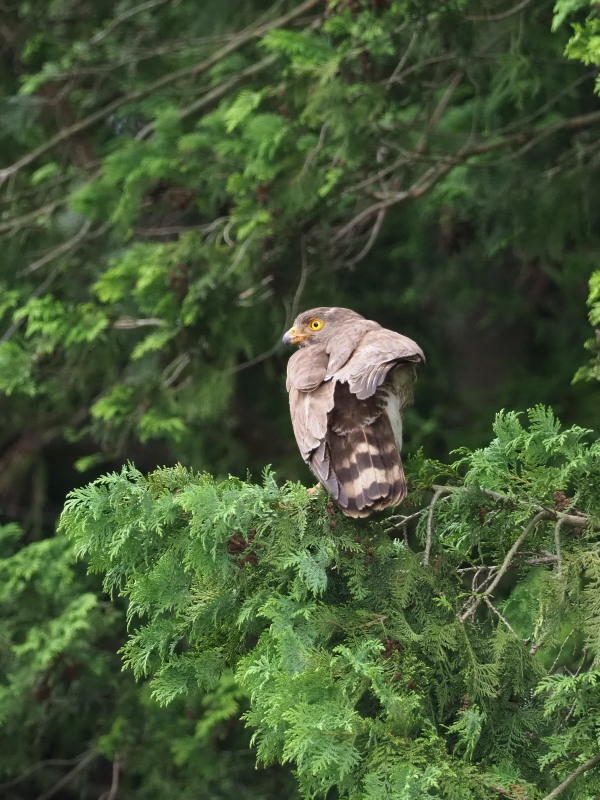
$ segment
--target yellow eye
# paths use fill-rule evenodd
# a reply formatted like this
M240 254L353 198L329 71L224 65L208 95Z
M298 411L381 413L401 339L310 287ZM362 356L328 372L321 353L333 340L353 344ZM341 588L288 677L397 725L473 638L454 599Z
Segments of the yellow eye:
M322 320L318 319L313 319L309 321L308 325L312 331L317 331L323 328L324 323Z

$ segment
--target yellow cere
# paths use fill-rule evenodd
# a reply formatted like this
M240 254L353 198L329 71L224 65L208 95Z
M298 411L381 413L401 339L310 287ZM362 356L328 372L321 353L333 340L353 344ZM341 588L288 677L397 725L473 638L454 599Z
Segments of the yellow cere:
M316 331L321 330L324 324L322 320L318 319L311 319L308 324L311 329L311 330Z

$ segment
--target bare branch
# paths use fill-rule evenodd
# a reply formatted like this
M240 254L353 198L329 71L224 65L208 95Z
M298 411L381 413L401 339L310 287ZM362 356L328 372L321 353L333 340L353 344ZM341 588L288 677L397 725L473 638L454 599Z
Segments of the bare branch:
M286 328L288 327L287 323L291 324L295 318L298 312L298 308L306 283L309 273L309 267L306 249L306 240L303 235L300 240L301 272L299 280L292 302L290 310L289 317L286 321Z
M228 371L232 373L237 373L253 366L271 357L280 348L280 338L276 342L272 347L256 356L233 367Z
M18 217L14 217L6 222L0 223L0 234L10 231L16 228L24 227L28 222L35 222L40 217L52 213L54 210L65 202L67 198L63 197L38 208L33 211Z
M137 227L134 229L134 233L142 237L151 238L159 238L176 235L193 231L198 231L198 226L181 226L172 226L148 228Z
M402 156L376 173L347 188L342 190L341 196L345 196L350 194L354 194L374 184L379 182L385 177L396 170L401 166L409 162L413 154L405 151Z
M90 44L95 44L104 38L122 22L137 14L168 2L171 0L148 0L148 2L143 3L127 10L112 20L108 26L93 36L90 40Z
M518 13L531 3L533 0L522 0L522 2L504 12L499 13L486 16L481 15L465 15L465 20L479 22L500 21L508 18L513 15Z
M341 228L336 233L330 240L331 244L335 244L347 236L355 228L373 215L390 207L421 196L454 167L460 160L457 156L438 163L429 169L421 176L406 190L394 194L364 209Z
M419 142L415 147L416 152L423 152L426 146L430 135L438 125L450 102L453 96L465 75L465 69L459 69L451 77L446 88L435 109L428 120L424 131Z
M95 751L90 751L79 760L75 767L66 774L45 792L37 797L36 800L48 800L58 792L65 786L72 781L73 778L94 760L99 756Z
M74 758L66 759L59 758L42 760L34 764L18 776L0 784L0 790L7 789L17 785L25 780L32 774L45 767L60 766L70 766L78 763L88 755L90 751L85 751Z
M484 600L486 604L491 611L498 616L498 617L515 636L519 638L517 633L514 630L510 624L497 608L493 604L489 598L490 597L485 597Z
M321 128L316 146L312 149L306 158L301 170L295 180L299 180L306 172L312 164L317 155L322 148L324 144L329 125L328 121L325 121Z
M407 68L402 72L397 72L397 67L394 71L394 77L393 82L391 77L387 79L386 86L389 86L393 83L401 83L406 76L415 72L422 68L436 64L451 61L457 58L457 54L455 53L446 54L432 57L419 62Z
M527 536L537 525L541 521L548 518L548 513L546 509L536 514L525 527L520 535L509 550L503 562L490 585L486 590L487 594L492 594L506 572L519 548ZM465 611L459 618L461 622L465 622L468 618L474 614L483 597L475 597L470 601Z
M118 792L121 768L121 758L119 753L116 753L113 761L111 786L108 792L106 792L101 796L100 800L115 800Z
M63 129L45 143L31 151L8 167L0 170L0 183L35 161L41 156L50 151L58 145L109 116L126 104L136 102L165 87L186 78L195 78L205 73L226 56L238 50L248 43L270 31L280 28L319 4L323 0L307 0L280 17L265 24L249 28L213 53L210 57L195 65L171 72L135 91L125 94L74 124Z
M105 76L114 71L126 66L166 55L177 55L181 57L186 57L193 52L197 52L200 47L205 45L221 43L235 38L236 34L222 34L195 38L175 39L171 40L170 44L132 53L126 58L92 66L85 66L79 64L74 68L60 72L53 73L47 78L56 81L65 81L71 78L79 78L84 75Z
M551 792L542 799L545 800L554 800L567 788L571 785L576 778L595 766L600 763L600 754L597 754L589 759L572 772L568 777Z
M576 527L586 528L589 523L589 516L581 512L577 512L570 514L546 507L532 501L528 501L513 497L505 494L481 487L476 487L479 491L495 499L511 505L517 505L529 508L538 511L543 511L548 515L547 518L553 520L562 519L564 523ZM466 486L441 486L433 485L432 489L442 488L446 489L449 493L463 492L468 491L470 487Z
M189 353L185 352L175 358L163 371L161 378L161 385L166 388L172 385L176 382L180 375L187 367L191 363L192 359Z
M432 546L433 528L433 513L436 504L445 493L444 487L440 487L436 489L429 507L427 523L427 531L426 542L423 559L423 563L426 567L429 565L431 546Z
M562 566L561 551L560 528L565 522L564 517L560 517L555 524L554 533L555 544L557 567L557 572L560 576Z
M76 235L51 250L42 257L20 271L20 275L28 275L38 270L60 256L76 248L79 243L85 238L91 228L92 222L88 220L82 226Z
M413 33L411 39L398 64L386 82L386 86L390 86L393 82L400 82L399 75L401 75L411 53L413 48L416 43L419 32L418 27Z
M375 214L382 210L422 196L455 167L476 156L483 155L516 144L522 144L527 150L531 146L531 140L535 140L535 144L553 133L563 130L574 130L600 123L600 110L589 114L581 115L527 131L523 131L470 147L466 147L451 156L442 157L413 182L408 189L385 196L377 202L365 208L337 231L330 241L334 244L347 237L355 228Z
M179 116L181 120L185 119L191 116L210 105L228 93L234 87L248 78L257 74L275 62L277 55L271 54L260 61L235 74L234 76L212 88L198 99L181 110ZM136 135L136 140L143 140L153 133L155 122L150 122L142 128Z
M368 255L375 243L379 234L387 212L387 209L381 209L378 213L374 224L370 232L366 243L356 256L345 262L345 265L351 267L363 260Z
M413 520L419 518L425 512L426 508L425 507L408 516L402 515L394 515L389 517L385 522L399 523L392 527L386 528L384 532L390 534L395 532L400 529L405 529L406 525Z
M557 654L548 672L550 674L552 674L557 665L558 662L565 646L571 637L575 632L575 628L573 628L567 635L561 644Z
M116 329L128 330L129 329L135 329L143 327L159 327L164 325L165 321L159 318L143 318L123 317L113 322L112 327Z

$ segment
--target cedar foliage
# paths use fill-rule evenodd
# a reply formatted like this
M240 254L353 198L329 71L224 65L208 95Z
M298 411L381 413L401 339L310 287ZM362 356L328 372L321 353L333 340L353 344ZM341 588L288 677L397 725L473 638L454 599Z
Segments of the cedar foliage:
M99 797L110 790L116 775L119 792L130 799L161 800L174 794L186 800L204 797L226 800L234 795L242 800L297 795L285 772L254 770L255 757L249 746L250 735L236 721L248 704L230 674L223 674L217 687L209 693L193 692L164 708L158 707L147 685L137 685L130 673L122 671L118 651L127 637L123 604L108 602L95 579L86 578L81 564L76 564L74 544L62 535L28 544L17 525L0 526L0 677L0 795L8 800L28 800L62 786L62 798Z
M572 22L572 35L567 44L566 53L570 58L579 60L586 64L600 65L600 20L597 6L584 0L558 0L555 7L555 18L553 27L557 28L567 19L572 21L575 15L585 10L586 16L580 21ZM576 375L576 380L600 380L600 270L595 270L590 279L590 289L588 301L590 307L589 322L596 328L594 337L586 342L586 348L592 352L592 361L579 369ZM600 95L600 79L596 77L595 93Z
M304 476L289 427L277 340L298 309L328 302L348 305L423 343L430 366L420 381L419 402L407 421L407 448L442 457L454 446L485 444L494 411L546 402L565 420L598 428L600 407L590 382L568 387L589 331L582 300L600 243L596 83L597 8L582 0L559 0L553 27L553 1L493 4L479 0L308 0L205 0L201 3L127 0L54 0L50 3L4 0L0 14L0 549L0 792L15 800L63 794L69 800L120 795L144 800L296 796L288 768L253 770L255 757L238 715L255 710L227 670L213 688L184 692L158 707L145 678L138 686L115 655L126 642L127 600L109 603L54 523L68 490L128 457L145 471L176 460L220 477L273 463L281 479ZM558 714L557 745L533 740L537 770L547 756L548 787L585 758L595 722L593 674L578 658L583 634L551 633L563 646L557 666L552 651L542 666L568 683L536 696L537 708L553 692L549 720ZM478 496L435 491L429 576L446 546L456 559L483 535L480 566L498 563L526 521ZM438 699L426 718L402 713L422 736L442 743L435 757L415 740L411 752L427 753L434 781L447 757L482 775L494 759L484 751L488 704ZM522 639L535 627L530 605L542 576L559 574L545 549L537 564L518 563L528 576L519 595L512 567L494 591L496 606ZM385 782L368 759L390 763L375 728L384 704L373 689L356 704L358 768L372 797ZM316 542L304 560L284 568L321 605L336 574ZM362 635L327 640L322 628L313 635L351 698L362 690L350 680L349 658ZM348 602L353 631L374 631L353 607L372 559L359 529ZM163 588L165 632L177 621L183 637L174 652L186 666L188 628L174 612L185 605L187 571L182 583ZM416 514L449 468L416 457L412 468ZM577 632L594 586L574 560L567 598ZM300 758L300 721L282 719L279 760L308 765L315 753ZM262 563L239 530L228 541L228 555L248 578ZM364 659L369 676L400 653L379 632ZM427 543L427 510L409 525L408 542L418 562ZM237 659L218 642L206 651L205 680ZM306 506L307 531L328 526L322 503ZM481 599L475 617L484 628L499 620ZM463 606L488 572L465 576ZM548 472L554 461L544 467L548 482L580 481L581 474ZM592 325L598 325L598 275L591 283ZM491 796L517 791L508 772ZM410 644L416 666L436 661ZM487 526L505 524L496 551ZM154 675L163 667L160 649L147 662ZM164 689L175 692L178 673L166 671ZM459 501L471 516L443 517ZM584 791L592 770L564 791ZM242 659L254 648L253 635L239 645ZM580 539L567 537L562 564ZM272 572L274 596L288 585ZM529 539L556 522L542 519ZM452 483L469 466L449 470ZM315 782L335 767L324 763ZM580 376L599 377L591 364ZM235 648L235 632L222 640Z
M260 484L233 478L223 481L179 467L158 469L145 477L131 465L70 493L61 522L92 571L102 573L104 590L128 598L129 634L121 654L137 679L149 677L152 694L163 705L196 692L198 686L212 691L230 669L251 701L246 717L260 763L292 763L303 798L324 797L334 789L339 797L366 800L407 800L411 798L540 798L597 752L600 627L598 542L600 535L600 442L579 426L563 429L549 409L531 408L527 426L517 414L502 411L494 421L495 439L484 449L461 452L459 461L447 466L418 455L408 464L414 489L408 503L416 528L404 516L353 522L337 512L323 491L313 496L297 483L279 484L267 469ZM591 768L576 779L562 797L590 800L600 792L600 774Z
M160 440L187 463L222 474L277 461L299 478L294 449L269 445L289 438L284 404L262 388L275 380L271 356L293 311L329 302L353 307L395 329L405 330L438 360L428 377L422 406L413 419L415 442L446 450L485 441L487 422L499 407L525 407L544 400L574 419L598 420L584 387L564 397L588 330L581 301L600 241L594 76L588 66L562 56L569 37L567 8L552 32L552 2L530 3L507 14L480 2L346 1L285 2L266 9L262 2L185 4L103 0L90 6L58 0L48 6L9 2L7 60L13 69L0 72L3 160L0 176L0 229L5 245L0 271L0 382L5 420L0 447L36 426L47 439L82 443L81 469ZM262 454L246 431L259 426ZM482 382L468 374L467 363L487 376ZM452 430L468 424L470 441Z

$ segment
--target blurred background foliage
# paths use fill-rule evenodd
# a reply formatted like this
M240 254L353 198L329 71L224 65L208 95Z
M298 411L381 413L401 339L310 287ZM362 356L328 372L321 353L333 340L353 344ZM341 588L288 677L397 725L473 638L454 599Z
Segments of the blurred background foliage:
M157 710L120 670L115 651L125 635L122 608L107 604L53 527L67 491L129 458L143 470L178 461L218 476L256 474L269 462L281 478L308 478L291 436L283 378L287 356L279 339L297 312L315 305L345 305L417 340L429 356L406 427L406 449L444 458L451 448L483 444L496 410L550 404L564 422L599 428L597 344L585 308L589 293L592 325L600 326L600 287L597 257L600 234L600 109L596 92L600 34L596 5L580 0L508 3L485 0L308 0L304 2L121 0L5 1L0 6L0 484L5 610L0 627L2 750L0 774L7 797L110 797L115 748L105 743L118 736L131 796L160 797L178 781L180 796L266 797L294 791L284 771L246 772L253 760L246 733L236 719L244 699L227 686L187 707Z

